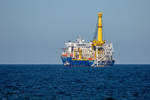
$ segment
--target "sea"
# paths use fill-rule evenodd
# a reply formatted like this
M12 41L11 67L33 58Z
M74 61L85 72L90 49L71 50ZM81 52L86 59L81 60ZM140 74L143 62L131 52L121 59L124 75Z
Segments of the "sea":
M40 64L36 65L24 64L15 64L11 65L1 64L0 67L0 100L150 100L150 65L136 65L132 64L128 65L123 65L117 64L111 67L108 66L104 67L74 67L59 65L48 65Z

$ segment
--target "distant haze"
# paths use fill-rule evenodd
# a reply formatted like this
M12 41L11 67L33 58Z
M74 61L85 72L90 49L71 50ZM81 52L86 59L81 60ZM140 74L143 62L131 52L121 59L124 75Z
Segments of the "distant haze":
M102 10L103 14L103 39L108 42L112 42L115 50L114 56L116 63L121 64L150 64L150 4L150 0L0 0L0 64L61 64L60 54L61 56L61 49L68 40L75 41L77 36L80 35L83 39L88 40L92 40L94 35L95 30L97 21L97 13Z

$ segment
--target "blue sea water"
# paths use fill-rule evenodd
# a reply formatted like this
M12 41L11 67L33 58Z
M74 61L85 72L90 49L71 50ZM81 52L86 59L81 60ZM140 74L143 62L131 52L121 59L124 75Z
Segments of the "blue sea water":
M150 65L116 65L112 67L100 67L96 68L88 67L66 67L62 65L0 65L0 100L150 100Z

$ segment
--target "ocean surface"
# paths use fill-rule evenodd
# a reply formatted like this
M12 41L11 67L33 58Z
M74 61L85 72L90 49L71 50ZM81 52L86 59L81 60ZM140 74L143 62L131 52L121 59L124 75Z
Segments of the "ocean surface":
M116 65L112 67L100 67L96 68L88 67L66 67L62 65L0 65L0 100L150 100L150 65Z

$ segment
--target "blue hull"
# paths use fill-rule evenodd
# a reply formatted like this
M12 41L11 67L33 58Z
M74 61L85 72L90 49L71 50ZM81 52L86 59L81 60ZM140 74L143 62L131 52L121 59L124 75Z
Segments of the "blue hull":
M70 57L65 57L61 56L62 61L64 65L69 66L97 66L95 65L94 64L94 60L72 60L72 58ZM106 62L102 62L97 65L99 66L113 66L115 61L108 61Z

